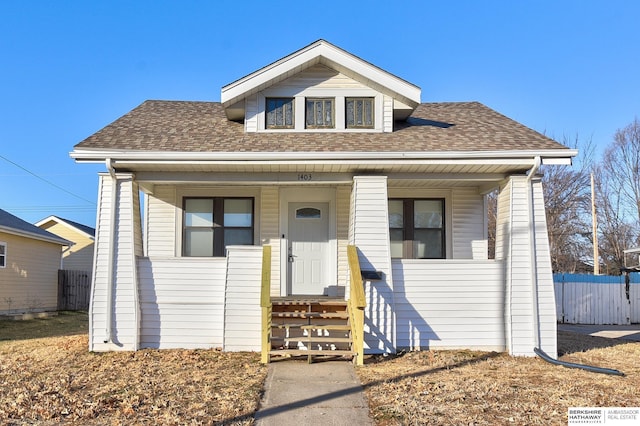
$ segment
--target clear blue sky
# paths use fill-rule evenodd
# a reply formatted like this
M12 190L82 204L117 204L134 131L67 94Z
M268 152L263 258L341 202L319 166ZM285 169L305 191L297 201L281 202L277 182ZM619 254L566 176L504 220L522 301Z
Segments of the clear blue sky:
M587 1L336 1L304 2L258 1L50 1L3 0L0 5L0 157L0 207L32 223L53 214L94 226L97 173L104 165L77 165L68 156L74 145L148 99L220 101L220 87L321 38L421 87L423 102L454 101L479 101L524 124L561 141L564 136L591 139L601 147L610 142L616 130L630 123L640 112L640 1Z

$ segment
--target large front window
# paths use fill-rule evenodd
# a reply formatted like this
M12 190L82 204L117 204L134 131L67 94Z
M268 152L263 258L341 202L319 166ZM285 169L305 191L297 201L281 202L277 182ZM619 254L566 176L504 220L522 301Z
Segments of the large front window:
M392 258L419 259L432 259L445 258L444 199L389 199L389 221Z
M266 128L273 129L294 128L294 98L266 98Z
M208 257L215 256L225 256L226 247L230 245L253 245L254 227L253 198L230 198L217 197L213 198L184 198L183 238L183 255Z

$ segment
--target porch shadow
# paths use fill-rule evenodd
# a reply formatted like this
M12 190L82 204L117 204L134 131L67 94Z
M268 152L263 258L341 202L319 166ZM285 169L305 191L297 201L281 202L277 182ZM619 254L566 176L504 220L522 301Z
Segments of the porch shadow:
M625 340L627 339L593 336L574 331L568 331L558 330L557 335L558 353L558 357L575 353L584 352L594 349L607 348L632 343L635 341L631 339ZM640 338L640 332L636 338L636 343Z

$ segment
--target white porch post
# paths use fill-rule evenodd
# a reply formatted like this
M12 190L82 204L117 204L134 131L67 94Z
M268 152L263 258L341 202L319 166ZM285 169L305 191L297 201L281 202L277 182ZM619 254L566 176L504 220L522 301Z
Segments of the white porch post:
M131 174L116 173L115 180L108 174L100 174L99 179L98 207L96 225L96 236L91 297L89 312L89 349L93 351L126 350L137 350L139 346L140 312L138 297L138 279L136 257L142 255L142 235L138 186Z
M505 326L507 349L511 355L534 356L534 347L538 347L553 357L557 357L556 330L556 317L552 274L541 180L537 178L528 180L526 176L512 176L501 186L498 201L498 213L496 237L496 259L505 260Z
M365 310L365 352L372 353L395 352L396 347L395 334L395 310L393 296L393 285L391 265L388 214L387 176L354 176L351 199L349 230L349 244L355 245L358 249L360 266L365 270L373 270L382 272L382 280L365 282L365 291L367 306Z

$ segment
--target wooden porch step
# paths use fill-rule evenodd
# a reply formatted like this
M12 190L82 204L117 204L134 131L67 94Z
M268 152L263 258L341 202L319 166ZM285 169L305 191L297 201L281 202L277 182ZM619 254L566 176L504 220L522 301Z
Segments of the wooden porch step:
M325 324L327 325L319 324L302 324L291 323L287 324L272 324L272 328L285 329L293 329L312 330L316 329L320 330L339 331L350 331L351 327L345 324Z
M308 305L335 306L347 306L347 301L340 299L307 298L272 298L271 301L272 305L277 306L285 306Z
M333 319L348 319L348 312L345 311L341 312L301 312L303 311L295 312L288 312L272 312L272 318L306 318L310 319L314 318Z
M272 350L268 353L272 356L282 355L295 356L337 356L350 357L355 355L354 351L346 350L312 350L290 349L282 349L280 350Z
M295 337L272 337L271 340L273 342L281 342L285 341L292 342L300 342L313 344L316 343L334 343L332 344L341 343L351 343L352 341L351 337L336 337L314 336L299 336Z

